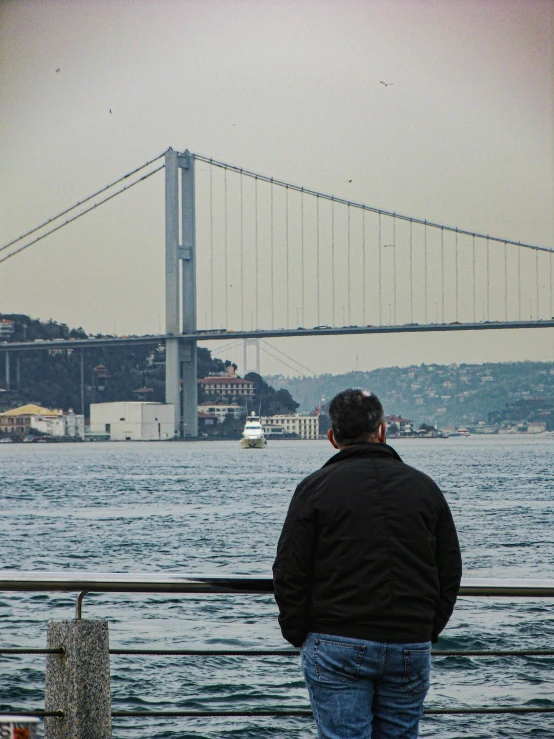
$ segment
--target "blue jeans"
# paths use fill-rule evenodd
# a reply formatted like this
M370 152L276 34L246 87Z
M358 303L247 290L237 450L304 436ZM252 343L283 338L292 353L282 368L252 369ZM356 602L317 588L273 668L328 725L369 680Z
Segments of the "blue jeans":
M404 644L382 643L310 632L301 650L302 666L320 739L417 739L419 721L423 711L423 702L429 687L430 663L430 642Z

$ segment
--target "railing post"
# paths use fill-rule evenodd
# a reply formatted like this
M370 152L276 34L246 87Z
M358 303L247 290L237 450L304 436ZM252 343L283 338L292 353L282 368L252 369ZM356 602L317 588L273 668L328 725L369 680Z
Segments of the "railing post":
M47 656L46 673L45 707L47 711L60 710L64 712L64 719L45 717L45 739L111 739L111 707L108 622L101 620L72 620L68 621L50 621L48 625L48 648L64 648L64 654L51 654Z

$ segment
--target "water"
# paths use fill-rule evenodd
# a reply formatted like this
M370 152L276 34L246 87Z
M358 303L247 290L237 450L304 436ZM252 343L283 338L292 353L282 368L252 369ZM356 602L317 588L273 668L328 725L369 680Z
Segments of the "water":
M2 509L0 567L30 570L64 570L257 574L269 576L279 532L296 482L322 464L333 450L326 442L271 442L265 450L241 450L236 442L88 444L78 445L0 445ZM466 575L485 577L553 577L554 549L553 438L474 438L444 440L401 440L393 443L404 460L430 474L444 490L458 526ZM307 694L295 658L112 657L112 707L116 710L307 708ZM85 597L83 617L109 619L111 648L284 648L276 620L276 608L271 596L189 596L95 594ZM435 658L428 706L554 705L552 678L554 658ZM461 598L439 646L445 649L552 648L554 635L553 602L538 600L519 601ZM308 739L316 736L311 719L182 719L114 719L113 737L124 739L263 739L276 738ZM6 647L45 647L47 619L73 617L75 596L62 594L0 593L1 644ZM429 717L422 720L421 736L454 739L513 737L553 738L554 715L521 716ZM44 706L44 656L1 657L0 710L35 710Z

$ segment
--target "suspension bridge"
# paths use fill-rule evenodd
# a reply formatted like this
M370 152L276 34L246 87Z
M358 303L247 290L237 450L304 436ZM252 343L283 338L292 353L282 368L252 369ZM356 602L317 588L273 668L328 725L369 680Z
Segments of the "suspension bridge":
M11 386L11 355L15 356L18 377L20 353L51 348L81 349L81 369L85 348L138 343L165 344L166 401L175 407L175 428L180 436L197 436L197 395L196 354L198 341L243 340L245 360L248 341L271 354L267 338L380 333L455 331L554 327L554 249L404 215L285 182L197 154L169 150L0 247L0 265L126 191L165 169L165 272L166 321L165 334L35 342L0 342L0 352L4 354L6 387Z

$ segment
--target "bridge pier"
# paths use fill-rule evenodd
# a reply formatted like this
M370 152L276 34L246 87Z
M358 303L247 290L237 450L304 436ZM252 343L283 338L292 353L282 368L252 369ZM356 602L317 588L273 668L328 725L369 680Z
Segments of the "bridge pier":
M260 349L259 338L247 338L243 340L243 364L241 371L243 375L253 370L249 361L249 356L248 347L253 346L255 350L255 358L254 371L258 374L260 374Z
M11 390L11 386L10 365L10 353L8 350L5 354L5 386L7 391Z
M175 414L174 419L174 426L175 436L181 436L181 383L180 385L181 375L179 353L179 338L174 339L166 339L165 346L165 402L173 405Z
M194 169L194 157L187 151L183 155L170 149L165 156L166 254L166 333L176 337L166 339L166 402L173 404L175 412L175 428L177 436L197 437L198 433L197 415L198 411L197 373L196 365L197 343L194 339L183 340L178 337L183 333L196 333L195 206Z
M85 393L84 370L84 349L85 348L81 347L80 356L80 384L81 406L81 412L84 417L85 415Z

